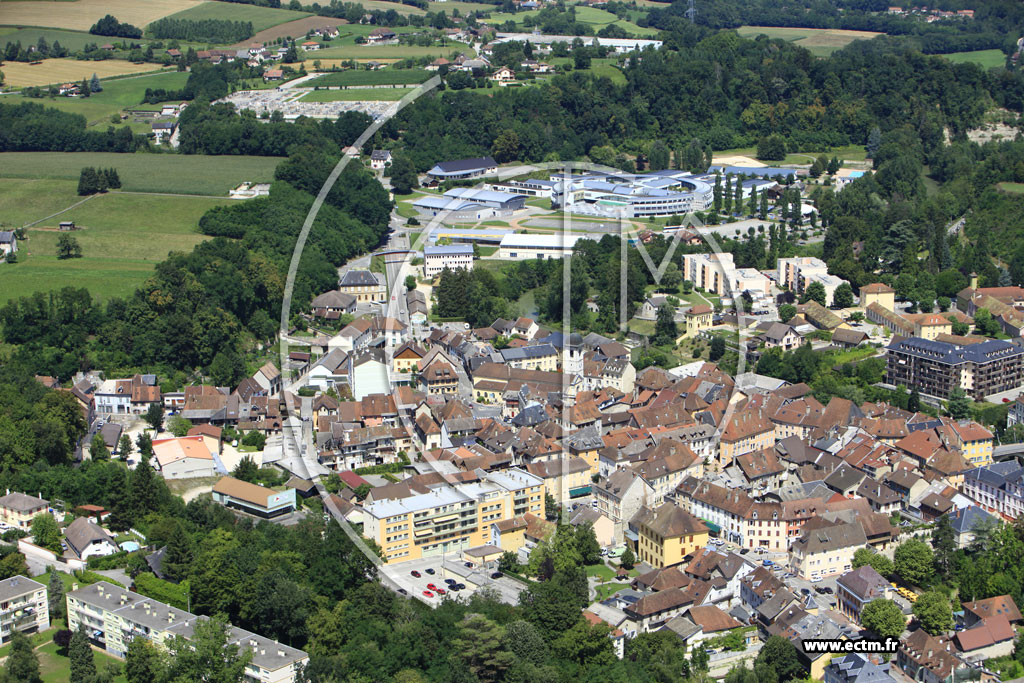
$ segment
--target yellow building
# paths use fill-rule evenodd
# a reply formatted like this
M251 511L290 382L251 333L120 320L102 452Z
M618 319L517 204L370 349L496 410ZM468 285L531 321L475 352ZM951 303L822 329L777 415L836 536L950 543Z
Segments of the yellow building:
M25 530L30 528L32 520L36 515L48 512L48 501L18 492L10 492L0 498L0 521L14 528Z
M930 340L934 340L941 334L952 334L952 323L949 319L942 315L936 314L918 314L909 317L914 326L914 336Z
M656 569L680 564L686 556L705 546L709 539L709 530L703 521L673 503L667 502L654 510L645 507L632 519L639 529L638 548L638 561L647 563Z
M524 517L515 517L515 518L492 523L491 528L491 538L490 543L506 551L516 552L526 544L525 533L528 525Z
M870 304L875 303L890 311L895 310L895 290L892 288L882 283L871 283L860 288L860 307L867 308Z
M383 303L387 301L387 289L382 275L366 270L350 270L343 275L340 281L338 291L355 296L358 302L374 302Z
M690 308L685 315L685 329L683 334L680 339L688 337L696 337L703 330L712 327L713 323L713 311L712 307L706 304L698 304Z
M419 369L420 363L426 354L426 351L419 345L414 342L405 342L397 349L393 355L393 361L392 370L396 373L402 373L415 374Z
M439 487L425 493L394 500L377 500L364 507L364 535L381 546L386 563L396 563L424 557L456 552L491 543L491 524L527 513L543 515L544 497L544 480L517 467L505 471L488 473L482 481Z
M558 504L564 504L576 498L591 495L591 469L589 464L581 458L570 456L566 458L559 457L553 460L528 464L526 468L529 473L541 478L544 482L546 494L551 495Z
M950 426L956 435L960 453L964 460L974 468L991 464L993 453L993 434L975 421L964 421L962 422L955 422Z

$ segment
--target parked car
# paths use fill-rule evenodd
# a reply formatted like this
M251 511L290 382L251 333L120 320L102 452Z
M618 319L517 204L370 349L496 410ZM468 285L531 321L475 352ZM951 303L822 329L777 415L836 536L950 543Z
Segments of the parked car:
M499 571L495 571L497 572L493 572L490 576L491 579L498 579L502 577L503 573Z
M408 595L408 591L407 590L403 588L399 588L398 591L398 593L404 595Z
M474 566L472 562L466 561L465 563L464 561L464 566L468 568L472 568Z
M418 571L414 570L412 571L411 572L411 576L416 577L414 578L419 578L421 577L421 573Z
M774 563L772 560L766 559L764 560L763 561L763 566L766 567L771 567Z
M438 594L436 595L442 596L446 594L446 592L444 589L438 588L437 588L435 592Z
M822 580L820 576L812 576L810 580L811 583L818 583Z
M461 591L466 589L466 585L462 583L458 583L460 584L457 584L456 589Z
M426 570L425 568L425 572L430 575L434 575L435 574L435 570L432 568L427 568Z
M429 598L435 597L433 596L435 595L431 592L426 590L421 593L426 597Z
M805 588L801 588L801 593L804 595L810 595L811 591L809 588L803 587Z
M432 582L427 584L427 588L430 590L435 591L437 590L437 586L433 583Z

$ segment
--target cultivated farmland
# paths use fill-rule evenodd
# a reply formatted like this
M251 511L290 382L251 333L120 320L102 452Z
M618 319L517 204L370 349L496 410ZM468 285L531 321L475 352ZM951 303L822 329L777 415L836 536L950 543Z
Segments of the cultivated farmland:
M372 85L394 85L417 84L424 82L431 76L430 72L417 69L387 69L382 71L356 70L328 73L304 83L303 87L349 86Z
M38 86L75 82L90 78L95 73L99 78L153 72L162 68L157 64L137 64L122 60L83 61L69 58L45 59L41 64L32 65L24 62L5 62L3 68L6 84L17 87Z
M280 159L275 157L181 155L163 154L146 154L31 152L0 152L0 178L78 180L81 167L116 167L123 184L122 191L201 195L227 197L228 191L244 181L269 182ZM37 220L48 214L43 213L31 220ZM63 208L74 202L68 202Z
M247 41L243 43L239 43L237 47L247 47L249 43L256 42L265 44L271 43L280 38L290 37L298 39L308 34L310 30L323 27L339 27L339 30L344 30L346 21L342 19L316 16L310 16L289 21L258 32Z
M309 13L244 4L225 2L205 2L174 14L171 19L198 21L209 19L251 22L256 32L299 19L310 17Z
M52 225L44 225L28 230L28 239L20 245L18 263L0 268L0 301L67 286L87 287L96 297L127 296L148 277L157 263L165 259L170 251L187 251L206 238L195 230L199 219L209 208L234 200L199 197L169 197L112 193L94 198L52 220ZM72 233L82 247L83 259L56 260L56 244L59 233L54 229L60 220L72 220L84 229ZM75 183L62 181L72 192ZM0 206L7 203L0 192Z
M50 2L32 1L4 2L0 16L4 24L18 26L34 26L86 31L99 19L108 14L112 14L120 20L141 28L153 21L200 4L196 0L90 0L76 0L56 5Z
M796 43L818 57L826 57L836 50L841 49L855 40L868 40L882 34L874 32L849 30L773 27L743 26L738 29L738 33L743 37L752 38L762 34L772 38L778 38Z

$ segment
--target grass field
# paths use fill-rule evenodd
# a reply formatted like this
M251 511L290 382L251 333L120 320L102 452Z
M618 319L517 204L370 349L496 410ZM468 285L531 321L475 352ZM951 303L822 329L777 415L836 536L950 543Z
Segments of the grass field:
M304 83L302 87L348 86L359 85L391 85L418 84L428 80L432 74L428 71L416 69L398 69L394 70L371 71L367 70L352 70L340 72L328 73Z
M882 34L874 32L834 29L791 28L779 27L742 26L738 30L739 35L749 38L753 38L759 35L766 35L770 38L779 38L796 43L818 57L826 57L856 40L873 38Z
M1020 195L1024 195L1024 183L1002 182L996 185L997 189L1008 194Z
M41 64L33 65L22 62L5 62L3 68L6 83L11 86L21 87L46 85L80 81L84 78L90 78L95 73L100 78L157 71L162 67L154 64L135 64L124 60L82 61L66 58L44 60Z
M614 58L605 58L603 59L592 59L590 67L588 71L596 76L604 76L610 78L612 82L623 86L627 82L625 76L617 66L617 60ZM566 57L560 58L550 58L545 61L554 66L559 66L572 63L572 58Z
M123 185L122 190L130 192L152 192L227 197L228 191L243 182L269 182L280 159L275 157L219 156L163 154L74 153L46 152L0 152L0 178L73 180L77 183L81 168L88 166L117 169Z
M429 2L428 7L429 11L434 12L445 11L448 16L451 16L454 9L458 9L460 13L464 15L471 12L478 11L488 12L494 10L497 6L492 4L458 1L451 1L449 2Z
M341 45L320 50L307 54L307 62L316 59L358 59L365 60L385 58L400 59L412 57L434 57L454 55L464 53L468 56L475 56L475 52L467 46L453 42L445 46L383 45Z
M81 199L76 192L77 182L73 183L63 180L47 180L0 178L0 213L3 217L4 230L8 230L43 218L69 207Z
M169 197L112 193L96 197L52 220L52 226L28 229L28 240L19 244L18 263L0 268L0 301L41 291L48 291L69 285L88 288L94 296L103 299L131 294L151 273L156 263L164 260L170 251L187 251L206 238L195 231L199 218L211 207L228 203L232 200L203 197ZM84 228L73 233L83 252L82 258L59 261L56 257L56 245L59 234L54 228L59 220L72 220ZM64 181L69 190L75 183Z
M74 50L82 50L87 43L102 44L110 40L102 37L89 34L85 32L40 28L19 28L11 27L6 30L0 30L0 42L20 42L25 46L37 44L40 37L44 37L51 46L55 41L59 41L62 46ZM0 12L0 21L4 20L3 12Z
M60 653L57 645L53 642L52 641L36 650L39 660L41 677L44 683L66 683L70 678L70 661L68 657ZM123 673L123 663L114 657L94 649L93 654L97 671L103 671L109 662L120 665L122 673L114 678L114 683L125 683L127 679Z
M378 10L385 11L393 9L400 14L411 15L424 15L427 11L416 7L395 2L391 2L383 0L360 0L358 4L362 5L368 11Z
M336 90L326 90L312 91L302 97L299 101L308 102L369 101L397 101L415 89L412 88L360 88L358 89Z
M945 54L940 56L955 63L975 63L984 68L993 68L1004 67L1006 60L1006 56L1001 50L995 49L983 50Z
M112 14L122 21L141 28L153 21L200 4L196 0L98 0L76 0L72 2L64 2L55 8L52 2L32 1L4 2L0 20L6 25L19 26L34 26L86 31L101 18L107 14Z
M620 19L613 13L597 8L585 6L576 6L575 11L577 22L588 24L594 27L595 31L612 23L637 37L653 37L659 32L655 29L641 27L630 21ZM528 16L536 16L541 10L530 10L522 12L512 13L491 12L490 23L503 23L510 20L521 25L523 19Z
M85 116L90 125L101 126L105 129L110 123L111 114L120 113L123 109L138 106L147 88L181 89L189 77L187 72L168 71L157 74L104 81L102 92L94 94L87 98L75 98L57 97L52 99L34 100L25 100L15 95L0 98L0 102L12 102L33 101L68 112L77 113ZM81 62L81 64L94 64L91 62ZM5 73L9 63L4 66Z

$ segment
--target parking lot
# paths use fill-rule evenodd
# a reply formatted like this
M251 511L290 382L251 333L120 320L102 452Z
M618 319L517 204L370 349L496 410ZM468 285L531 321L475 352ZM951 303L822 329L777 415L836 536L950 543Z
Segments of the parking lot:
M495 569L466 567L460 555L453 554L444 558L437 556L409 561L383 567L382 570L389 580L388 585L393 584L407 592L409 596L414 597L435 607L442 599L451 599L462 600L467 599L477 590L486 587L497 591L501 601L510 604L518 604L519 593L526 587L517 580L505 576L495 579L490 578ZM445 579L450 579L467 587L456 591L450 591ZM427 586L431 583L445 591L445 595L441 596ZM434 595L427 597L423 591L429 591ZM415 578L412 574L414 570L421 575ZM433 574L428 573L427 569L434 570Z

